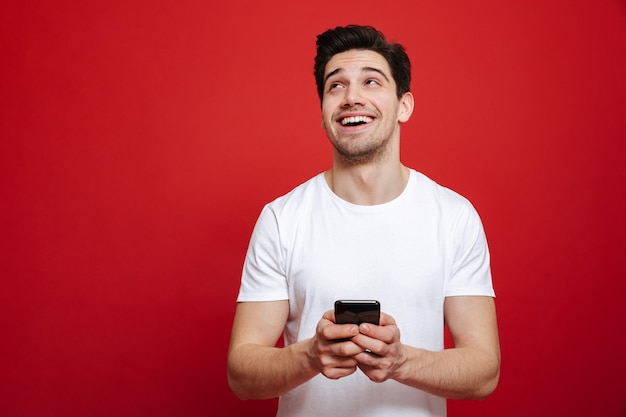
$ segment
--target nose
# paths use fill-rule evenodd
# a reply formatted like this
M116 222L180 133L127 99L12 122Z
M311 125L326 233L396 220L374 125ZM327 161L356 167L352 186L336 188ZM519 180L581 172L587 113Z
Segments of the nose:
M364 105L364 99L361 90L357 84L351 83L346 89L343 107L352 107L358 105Z

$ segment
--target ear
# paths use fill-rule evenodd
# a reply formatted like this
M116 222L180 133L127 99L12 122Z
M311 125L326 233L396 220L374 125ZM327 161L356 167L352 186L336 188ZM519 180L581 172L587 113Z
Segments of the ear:
M414 98L411 92L406 92L400 100L400 103L398 115L398 121L401 123L407 122L410 118L414 108Z

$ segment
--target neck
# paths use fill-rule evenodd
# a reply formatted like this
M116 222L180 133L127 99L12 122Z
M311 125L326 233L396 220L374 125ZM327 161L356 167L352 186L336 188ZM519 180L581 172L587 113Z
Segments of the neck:
M337 196L351 203L361 205L374 205L386 203L398 197L404 190L409 178L409 169L398 161L396 164L370 165L347 167L340 164L334 164L332 168L325 173L325 178L329 186Z

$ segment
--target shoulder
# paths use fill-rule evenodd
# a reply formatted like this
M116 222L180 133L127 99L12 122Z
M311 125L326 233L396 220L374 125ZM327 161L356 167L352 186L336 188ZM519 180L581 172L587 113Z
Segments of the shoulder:
M482 222L477 211L468 198L449 188L441 185L431 179L425 175L416 171L412 170L412 175L414 178L412 191L415 204L420 208L423 215L429 216L441 222L450 231L468 230L469 229L477 231L482 229Z
M472 206L469 200L457 192L436 182L424 174L411 168L411 184L416 197L425 203L435 204L441 208L455 208L459 209L464 207L467 208Z
M311 204L320 202L320 197L326 192L324 189L324 178L322 172L299 185L287 193L277 198L266 205L265 209L278 214L286 214L299 212Z
M325 189L325 183L323 174L318 174L305 182L297 186L290 191L283 195L278 197L264 206L257 221L257 227L266 227L277 228L284 231L293 227L299 223L301 219L306 219L313 212L319 212L325 200L324 195L328 193Z
M254 242L266 240L275 244L280 241L284 242L292 240L301 223L312 217L312 213L324 212L322 207L325 194L323 174L319 174L299 185L287 193L275 199L264 206L256 222L252 238Z

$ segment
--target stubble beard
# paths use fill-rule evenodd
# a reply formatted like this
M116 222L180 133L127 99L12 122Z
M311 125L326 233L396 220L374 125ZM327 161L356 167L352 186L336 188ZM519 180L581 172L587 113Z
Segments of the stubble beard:
M343 163L348 166L356 166L369 164L380 160L384 157L389 138L379 141L368 139L366 143L360 144L344 143L337 141L332 142L338 156Z
M392 133L386 129L381 129L377 129L362 137L361 134L352 135L350 134L342 135L338 131L331 129L326 130L327 135L336 152L341 162L347 166L355 166L364 165L379 161L385 158L391 139ZM378 120L382 120L382 116L378 111L373 111Z

